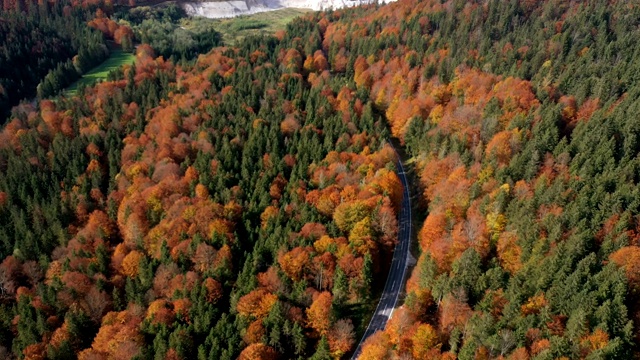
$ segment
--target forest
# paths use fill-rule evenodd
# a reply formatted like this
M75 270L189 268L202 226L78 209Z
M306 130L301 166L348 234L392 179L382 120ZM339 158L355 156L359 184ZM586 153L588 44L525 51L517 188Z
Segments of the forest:
M0 5L0 74L0 126L10 114L11 107L18 104L22 99L31 99L36 96L47 97L69 85L85 72L105 59L109 52L105 40L101 34L85 23L92 14L93 9L95 13L96 5L86 4L86 7L74 7L64 2L37 2L21 0L1 0Z
M187 33L174 33L179 10L114 5L110 2L41 2L35 5L3 1L0 29L11 41L0 42L0 88L6 120L0 132L0 359L349 359L374 310L397 239L399 211L403 189L395 168L397 157L388 139L400 144L413 181L416 264L408 278L402 303L386 326L365 342L359 359L627 359L640 357L640 125L637 114L640 2L596 1L411 0L307 14L272 35L247 37L230 46L220 46L220 34L206 28ZM111 74L107 80L69 95L52 90L29 102L19 101L37 95L39 82L73 70L86 44L117 46L135 51L136 63Z

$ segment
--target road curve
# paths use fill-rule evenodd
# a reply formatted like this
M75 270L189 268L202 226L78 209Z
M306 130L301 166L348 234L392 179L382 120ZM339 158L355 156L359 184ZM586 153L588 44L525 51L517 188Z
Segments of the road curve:
M411 218L411 203L408 183L403 165L400 157L396 151L397 161L397 173L403 185L403 196L399 218L399 226L398 239L399 241L394 250L390 269L384 289L374 314L351 359L354 360L358 358L362 349L362 345L366 339L377 331L384 329L388 321L391 317L398 301L399 295L403 287L410 251L410 246L412 229Z

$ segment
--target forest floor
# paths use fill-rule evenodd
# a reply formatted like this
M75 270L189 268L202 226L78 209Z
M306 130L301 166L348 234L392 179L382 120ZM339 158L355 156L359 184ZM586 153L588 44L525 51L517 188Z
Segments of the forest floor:
M197 17L184 19L181 25L188 29L192 26L198 26L200 22L205 21L213 26L214 29L222 34L222 38L225 45L232 46L245 37L252 35L272 34L279 30L283 30L289 22L295 18L311 11L307 9L301 9L287 8L284 9L259 13L250 15L244 15L233 18L219 19L206 19Z
M113 49L109 58L108 58L102 63L85 74L77 81L68 87L64 92L68 95L75 95L79 86L82 85L89 86L95 83L99 80L104 80L110 72L126 64L132 64L136 58L131 52L125 52L119 49Z

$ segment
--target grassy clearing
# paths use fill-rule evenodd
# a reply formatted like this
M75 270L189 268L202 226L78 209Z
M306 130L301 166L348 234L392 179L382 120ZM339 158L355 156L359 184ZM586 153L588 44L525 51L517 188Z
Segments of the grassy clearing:
M136 57L131 53L116 49L118 50L112 50L109 58L82 76L83 77L67 88L66 93L69 95L75 95L79 86L81 85L89 86L94 84L99 80L104 80L110 72L126 64L132 64Z
M239 17L224 19L189 18L183 20L181 24L186 29L203 26L212 26L214 29L222 34L222 39L225 45L234 45L245 37L251 35L272 34L279 30L284 29L289 22L295 18L311 11L307 9L299 9L288 8L284 9L249 15L243 15Z

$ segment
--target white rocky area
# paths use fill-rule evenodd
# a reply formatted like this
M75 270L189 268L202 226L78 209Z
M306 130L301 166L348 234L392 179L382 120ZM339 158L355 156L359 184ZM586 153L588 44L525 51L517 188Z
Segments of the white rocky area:
M194 16L201 16L209 18L226 18L286 8L301 8L315 10L322 10L335 9L372 3L375 0L231 0L227 1L203 2L193 2L181 3L187 14ZM382 2L391 2L397 0L387 0Z

